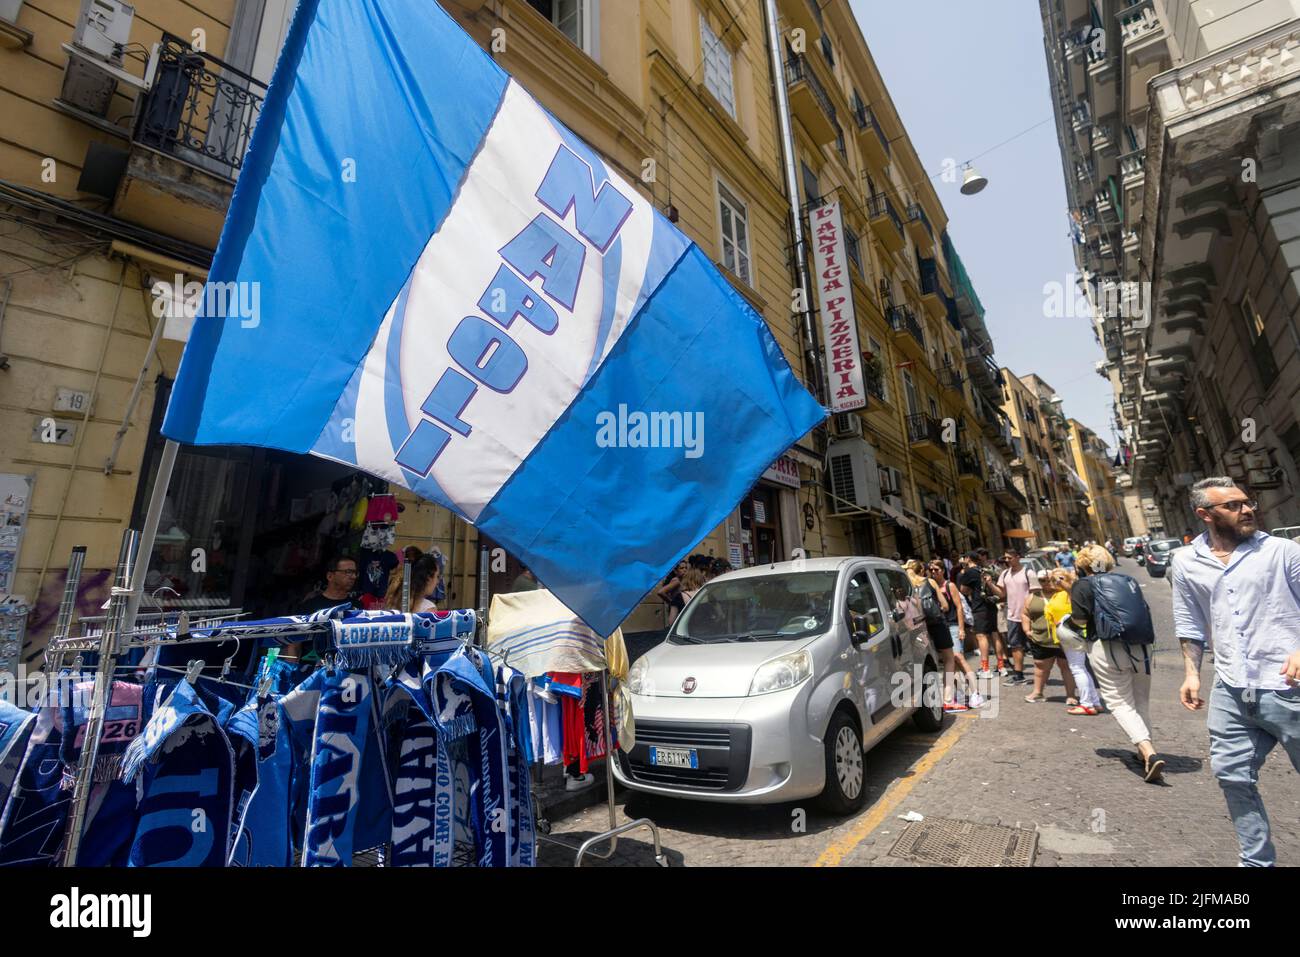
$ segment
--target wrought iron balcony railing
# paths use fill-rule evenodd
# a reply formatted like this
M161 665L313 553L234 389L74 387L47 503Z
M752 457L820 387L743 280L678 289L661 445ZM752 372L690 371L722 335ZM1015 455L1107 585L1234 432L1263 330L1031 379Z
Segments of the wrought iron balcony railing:
M787 86L792 86L800 82L806 82L812 91L815 98L828 117L838 126L836 110L830 96L804 54L794 54L786 63L785 69Z
M908 218L909 222L918 222L922 225L932 241L934 240L934 234L933 229L922 207L917 203L912 203L907 207Z
M891 306L887 312L887 319L892 329L897 332L908 332L924 349L925 345L924 332L909 307L905 306Z
M891 153L890 143L872 110L863 105L859 107L855 113L855 120L859 130L865 130L869 125L874 131L880 141L886 155Z
M267 91L266 85L205 52L195 51L185 39L163 32L157 68L152 86L142 97L132 141L170 155L231 180L237 178Z
M888 197L882 193L871 197L869 201L869 216L873 219L882 216L888 216L901 235L903 231L903 223Z
M942 429L939 423L928 414L918 413L907 416L908 437L911 443L931 442L937 445L942 444Z

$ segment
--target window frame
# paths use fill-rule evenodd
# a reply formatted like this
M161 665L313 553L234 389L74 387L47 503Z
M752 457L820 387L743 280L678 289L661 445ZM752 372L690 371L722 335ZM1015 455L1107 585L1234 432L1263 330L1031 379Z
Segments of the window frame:
M752 231L748 216L749 204L740 198L739 192L726 183L720 176L715 176L715 212L719 241L718 249L721 265L751 288L757 288L753 265L751 235ZM724 204L729 208L733 224L738 220L744 224L743 244L738 243L735 235L728 236L723 215ZM728 241L735 248L737 253L743 253L744 271L741 267L741 256L737 254L733 266L728 266L726 252Z
M723 107L732 119L739 120L739 113L736 92L735 65L735 55L723 37L714 32L707 13L700 11L701 66L703 67L703 83L705 88ZM725 57L727 84L727 90L723 91L716 89L710 79L711 70L710 57L711 53ZM715 61L712 66L713 75L716 79L720 73L720 65Z

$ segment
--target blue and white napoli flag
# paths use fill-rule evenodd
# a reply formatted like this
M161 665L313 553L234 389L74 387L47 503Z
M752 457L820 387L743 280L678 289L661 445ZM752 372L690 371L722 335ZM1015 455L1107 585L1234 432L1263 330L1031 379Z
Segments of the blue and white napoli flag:
M225 318L207 307L190 337L164 425L166 436L187 443L256 445L310 453L362 469L456 511L519 557L551 591L601 634L610 633L671 565L720 523L766 467L826 415L793 374L765 323L693 243L655 211L651 203L499 68L432 0L300 0L241 174L212 268L206 304L226 303Z

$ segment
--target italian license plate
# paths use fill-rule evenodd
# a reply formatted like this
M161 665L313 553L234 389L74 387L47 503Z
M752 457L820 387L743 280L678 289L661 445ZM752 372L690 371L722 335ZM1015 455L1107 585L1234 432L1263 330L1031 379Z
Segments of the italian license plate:
M649 754L650 764L654 766L698 769L698 758L696 749L674 749L655 747L649 747Z

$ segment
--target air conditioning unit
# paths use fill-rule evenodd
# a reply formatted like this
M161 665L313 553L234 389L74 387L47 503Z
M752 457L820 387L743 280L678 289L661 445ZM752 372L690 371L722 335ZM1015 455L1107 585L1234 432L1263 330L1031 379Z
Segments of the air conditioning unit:
M874 449L863 439L851 439L832 443L827 452L827 468L830 496L829 511L833 514L850 514L871 508L880 510L881 494Z
M72 45L63 44L63 48L69 55L59 99L64 104L97 118L106 118L119 78L130 78L123 70L123 47L128 43L134 16L134 7L119 0L82 0L80 16L74 29Z
M901 496L896 494L882 496L882 504L888 506L896 512L902 513L904 509L903 502Z
M832 417L831 431L836 437L845 438L861 437L863 433L862 419L855 413L851 412L834 413Z
M133 6L118 0L82 0L80 14L74 31L73 42L82 49L118 66L122 66L122 49L128 43L135 11Z

